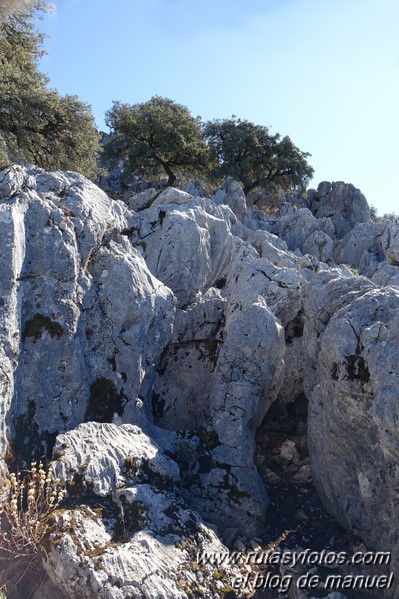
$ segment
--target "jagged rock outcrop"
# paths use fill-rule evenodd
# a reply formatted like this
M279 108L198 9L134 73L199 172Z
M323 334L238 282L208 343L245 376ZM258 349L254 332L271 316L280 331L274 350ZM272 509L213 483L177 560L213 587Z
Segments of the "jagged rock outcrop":
M78 174L47 173L15 167L5 172L1 181L0 225L4 248L1 263L1 341L3 356L1 363L3 394L0 449L3 457L6 449L5 426L16 441L15 451L28 460L32 454L50 450L56 434L74 427L85 420L110 421L115 414L122 415L126 405L137 400L148 372L158 360L171 332L174 310L173 293L151 274L142 258L121 232L128 227L124 205L110 200L102 191ZM141 422L141 410L136 418Z
M339 240L345 237L350 245L352 238L352 230L356 227L370 235L367 228L370 221L370 210L366 200L362 193L352 185L341 182L324 182L319 185L317 190L308 190L307 199L294 202L288 201L282 206L277 217L271 219L268 225L268 230L285 240L290 251L300 250L304 254L313 254L320 262L327 262L334 257L340 264L346 260L337 258L333 251L338 239L338 247L345 246L344 242L339 245ZM339 258L342 250L338 249L336 254ZM366 227L362 227L361 223L367 223ZM348 250L344 251L344 255L348 256ZM355 253L360 253L358 248ZM351 260L346 261L351 264Z
M151 597L184 599L193 585L202 596L221 596L229 580L240 573L238 568L226 565L216 579L211 577L214 567L210 564L199 571L196 561L198 551L207 551L211 554L226 553L227 549L220 541L213 530L206 526L199 515L186 504L176 489L176 483L179 479L179 469L176 462L164 455L161 450L138 426L106 424L91 422L79 426L74 430L58 437L54 451L58 458L53 467L73 497L86 496L85 503L56 511L52 525L53 530L50 540L51 550L46 568L53 583L61 587L68 597L119 599Z
M316 218L308 208L299 208L287 205L282 211L280 216L273 219L270 225L270 231L284 240L287 244L289 250L294 251L299 249L303 253L311 253L304 249L311 250L317 246L316 256L319 260L322 256L326 262L330 256L325 252L330 248L332 249L335 232L334 225L329 217Z
M382 243L382 239L387 223L380 222L376 223L358 224L346 235L336 244L333 254L335 260L341 264L343 263L348 264L357 269L360 274L370 277L375 273L380 263L385 260L385 256Z
M32 167L12 167L0 173L0 232L4 243L0 264L0 382L3 400L0 406L0 458L29 460L46 453L69 490L69 500L54 517L54 531L46 565L51 583L72 597L187 597L190 584L195 584L204 596L221 597L236 569L227 569L213 587L203 572L184 574L199 548L226 551L217 534L226 541L260 533L267 519L268 492L254 463L257 430L269 415L296 403L302 411L309 401L308 439L313 477L325 505L348 530L354 530L370 547L398 551L396 520L398 439L395 393L399 291L383 287L399 282L397 223L370 224L364 196L351 185L324 183L308 195L308 207L287 205L273 219L247 202L240 186L229 180L209 198L199 191L146 189L130 197L127 203L112 200L96 186L76 173L47 173ZM298 457L294 442L287 440L279 454L302 469L302 481L310 481L309 458ZM374 279L354 275L346 264Z
M308 287L305 305L305 339L311 360L308 367L306 386L309 403L308 438L314 480L326 506L347 529L356 531L370 546L383 551L392 550L394 570L398 567L399 544L395 518L397 507L399 440L398 419L397 382L399 374L397 333L399 292L392 289L384 290L361 278L338 279L324 276L315 278Z
M368 223L370 220L370 209L366 199L359 189L355 188L352 184L347 184L343 182L321 182L316 190L312 190L308 192L307 204L316 218L330 218L334 227L336 237L340 239L348 233L357 223Z

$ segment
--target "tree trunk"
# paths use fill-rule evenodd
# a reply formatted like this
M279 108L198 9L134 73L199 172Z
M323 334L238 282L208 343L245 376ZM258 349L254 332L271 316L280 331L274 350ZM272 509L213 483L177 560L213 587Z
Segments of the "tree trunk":
M167 187L172 187L175 182L177 178L175 174L171 171L169 167L164 166L165 171L168 176Z

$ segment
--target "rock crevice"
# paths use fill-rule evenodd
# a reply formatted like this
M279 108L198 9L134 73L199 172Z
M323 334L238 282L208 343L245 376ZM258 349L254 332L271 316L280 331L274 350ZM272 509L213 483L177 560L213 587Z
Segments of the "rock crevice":
M288 475L290 484L307 485L313 481L326 508L349 531L356 532L369 547L398 552L397 514L398 460L397 344L399 289L396 222L369 223L369 209L363 195L351 185L323 183L304 200L282 206L280 214L269 218L246 199L239 185L229 180L211 196L168 188L150 202L145 192L129 199L129 205L113 200L91 182L76 173L47 173L32 167L10 167L0 174L0 231L4 245L0 263L0 387L0 458L21 463L52 454L54 468L74 499L54 518L54 540L46 566L52 584L74 597L130 598L135 597L189 597L194 584L201 596L228 597L230 577L240 572L230 565L210 583L198 568L184 575L198 547L221 552L239 535L258 536L268 527L269 488Z

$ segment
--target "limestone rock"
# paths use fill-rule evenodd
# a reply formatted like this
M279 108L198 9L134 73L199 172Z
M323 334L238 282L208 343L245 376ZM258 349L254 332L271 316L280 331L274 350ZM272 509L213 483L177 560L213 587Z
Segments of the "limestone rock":
M58 438L55 453L58 457L54 467L61 480L69 485L70 492L91 497L91 501L83 505L57 510L53 518L50 548L45 565L50 580L72 598L124 599L150 597L183 599L189 596L190 584L185 583L191 571L198 590L204 596L218 597L225 583L239 573L238 569L227 564L223 569L223 582L218 582L212 574L216 566L204 563L205 575L201 581L196 578L198 550L215 555L228 552L214 532L203 523L199 515L186 505L177 491L178 467L172 460L160 454L159 449L137 426L88 423ZM79 483L80 491L75 488Z
M52 583L72 598L185 597L193 584L202 596L219 597L233 570L220 580L191 566L198 548L226 551L208 522L233 543L238 534L255 537L266 516L269 497L254 463L255 433L263 421L284 409L301 397L300 410L309 398L309 447L313 476L324 503L337 519L374 548L399 552L396 527L398 474L397 345L399 289L399 254L397 223L368 223L368 208L361 193L351 185L323 183L303 201L291 201L270 219L255 206L247 206L241 186L229 180L209 198L196 188L153 190L144 188L125 203L114 201L92 183L77 173L48 173L32 167L12 167L0 173L0 234L3 242L0 269L0 456L4 457L10 439L23 461L53 451L53 467L69 488L69 500L54 516L54 534L46 568ZM309 483L310 465L301 457L304 445L284 443L279 455L282 470L291 472L295 484ZM266 480L277 482L268 471Z
M182 190L186 192L190 195L196 197L205 197L206 193L204 189L198 181L191 181L184 186L183 185Z
M155 198L158 192L155 188L149 188L142 191L131 195L128 199L127 203L130 209L137 211L140 211L146 208Z
M331 219L327 216L316 218L308 208L298 208L287 205L286 209L279 217L275 217L270 223L270 231L284 240L287 244L289 250L294 251L298 249L304 254L311 250L315 252L318 258L327 259L331 247L332 250L332 240L335 236L335 229Z
M177 458L187 471L186 497L211 521L223 528L234 523L238 530L255 531L253 516L263 517L267 502L265 492L253 464L253 433L265 414L268 404L276 397L282 381L282 356L284 352L284 340L283 329L267 305L267 301L283 319L291 319L300 308L299 283L295 272L289 269L279 269L266 260L257 258L256 252L249 246L237 243L238 251L221 291L211 290L183 310L178 310L173 341L164 353L154 390L155 412L158 423L173 430L190 430L190 437L183 440L177 449ZM205 501L201 488L208 488Z
M216 376L215 371L221 346L225 319L224 313L226 301L216 288L210 288L206 294L197 294L196 301L185 309L177 309L173 337L163 352L153 389L152 400L154 419L158 424L170 430L187 430L198 429L208 422L212 401L212 392Z
M397 343L399 291L374 287L362 278L329 281L329 303L317 290L317 285L308 291L321 309L317 317L309 303L305 301L305 327L307 338L306 346L312 358L313 371L309 368L306 373L309 402L308 440L314 481L328 510L349 530L354 530L368 545L381 550L391 550L393 556L398 555L398 539L392 523L396 509L398 477L396 465L399 456L398 415L396 384L398 374ZM394 556L393 568L398 567Z
M265 258L278 267L289 267L298 268L299 262L298 257L288 250L287 243L275 235L266 231L258 230L248 237L248 241L252 244L262 258Z
M273 461L277 464L279 468L283 470L287 468L291 464L298 464L300 460L299 455L294 442L286 439L282 444L276 451L273 457Z
M350 232L337 242L334 248L333 256L337 263L341 264L344 263L352 266L361 274L370 277L375 273L380 263L385 260L384 249L382 243L382 239L386 227L386 223L380 222L378 223L364 223L356 225Z
M165 456L154 440L150 439L138 426L126 424L118 425L107 423L88 422L80 425L72 431L58 436L53 451L55 457L59 456L54 464L54 469L58 477L64 482L68 481L72 488L78 482L97 495L106 497L117 488L126 485L128 481L143 475L143 468L148 476L163 478L165 483L176 483L179 479L179 469L176 463L169 458ZM164 437L164 443L167 437L166 431Z
M351 184L347 184L343 182L323 182L319 184L317 191L311 190L307 200L313 213L318 219L326 217L330 218L335 229L335 233L338 238L343 238L357 223L368 223L370 220L370 210L366 199L360 191Z
M121 233L127 226L124 205L113 201L84 177L75 173L48 173L32 168L23 170L15 169L16 182L12 183L12 170L6 170L7 189L14 189L12 197L4 197L0 203L0 230L3 242L3 252L0 264L0 288L2 296L0 311L1 360L0 368L3 396L1 420L1 456L6 450L5 431L17 440L16 451L28 461L37 452L40 456L51 446L58 432L69 430L85 420L111 421L115 414L121 416L126 405L135 401L141 392L146 374L151 371L171 333L174 310L172 292L150 274L144 260ZM21 175L35 178L35 188L23 188L20 193L14 192L20 184ZM145 410L137 411L137 420L142 422L150 406L145 406ZM139 346L136 339L144 339Z
M381 241L385 256L388 262L393 265L398 266L399 264L399 222L387 221L385 229Z
M386 262L383 262L379 264L377 269L371 278L372 281L381 286L393 286L399 288L399 267L390 264Z
M242 188L239 183L228 178L223 184L211 197L211 201L218 205L221 204L227 204L238 217L243 216L247 210L247 205L245 195Z
M13 197L17 193L21 191L26 181L27 177L24 173L22 167L16 165L3 170L0 174L0 199Z
M302 247L302 251L307 254L311 254L315 256L318 260L322 262L326 262L332 257L333 249L334 242L329 235L323 231L315 230L310 235L307 240L303 243Z
M311 484L313 479L312 480L312 475L311 468L310 464L303 464L295 474L293 477L293 481L298 484L302 486L303 485Z
M231 259L233 239L230 229L230 224L223 218L210 214L200 205L196 204L193 198L184 192L168 189L160 195L150 208L140 213L142 220L138 242L145 240L144 254L147 264L153 274L172 290L177 296L179 308L190 302L198 291L211 286L217 281L225 276Z
M305 350L303 346L303 326L301 317L298 317L286 325L285 330L286 347L284 357L284 381L280 389L277 402L284 404L294 401L303 391L303 384L305 364Z

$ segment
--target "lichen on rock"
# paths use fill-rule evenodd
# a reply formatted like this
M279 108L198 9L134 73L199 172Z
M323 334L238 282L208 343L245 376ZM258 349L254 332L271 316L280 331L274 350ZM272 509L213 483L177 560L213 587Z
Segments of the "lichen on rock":
M369 223L369 211L363 195L353 185L324 183L306 197L284 205L270 218L248 201L238 184L229 180L208 197L194 186L131 197L128 204L113 200L91 182L76 173L48 173L30 166L8 168L0 174L0 232L3 248L0 264L0 459L22 465L45 454L52 459L52 467L69 491L68 499L54 515L53 532L47 551L48 587L73 597L125 599L135 597L229 596L230 582L241 571L231 563L222 571L210 563L202 569L194 566L196 550L223 551L240 536L262 536L268 521L268 485L285 472L293 485L314 483L328 511L372 548L398 552L397 512L398 454L397 364L399 285L396 222ZM274 434L287 436L271 451L269 442Z

